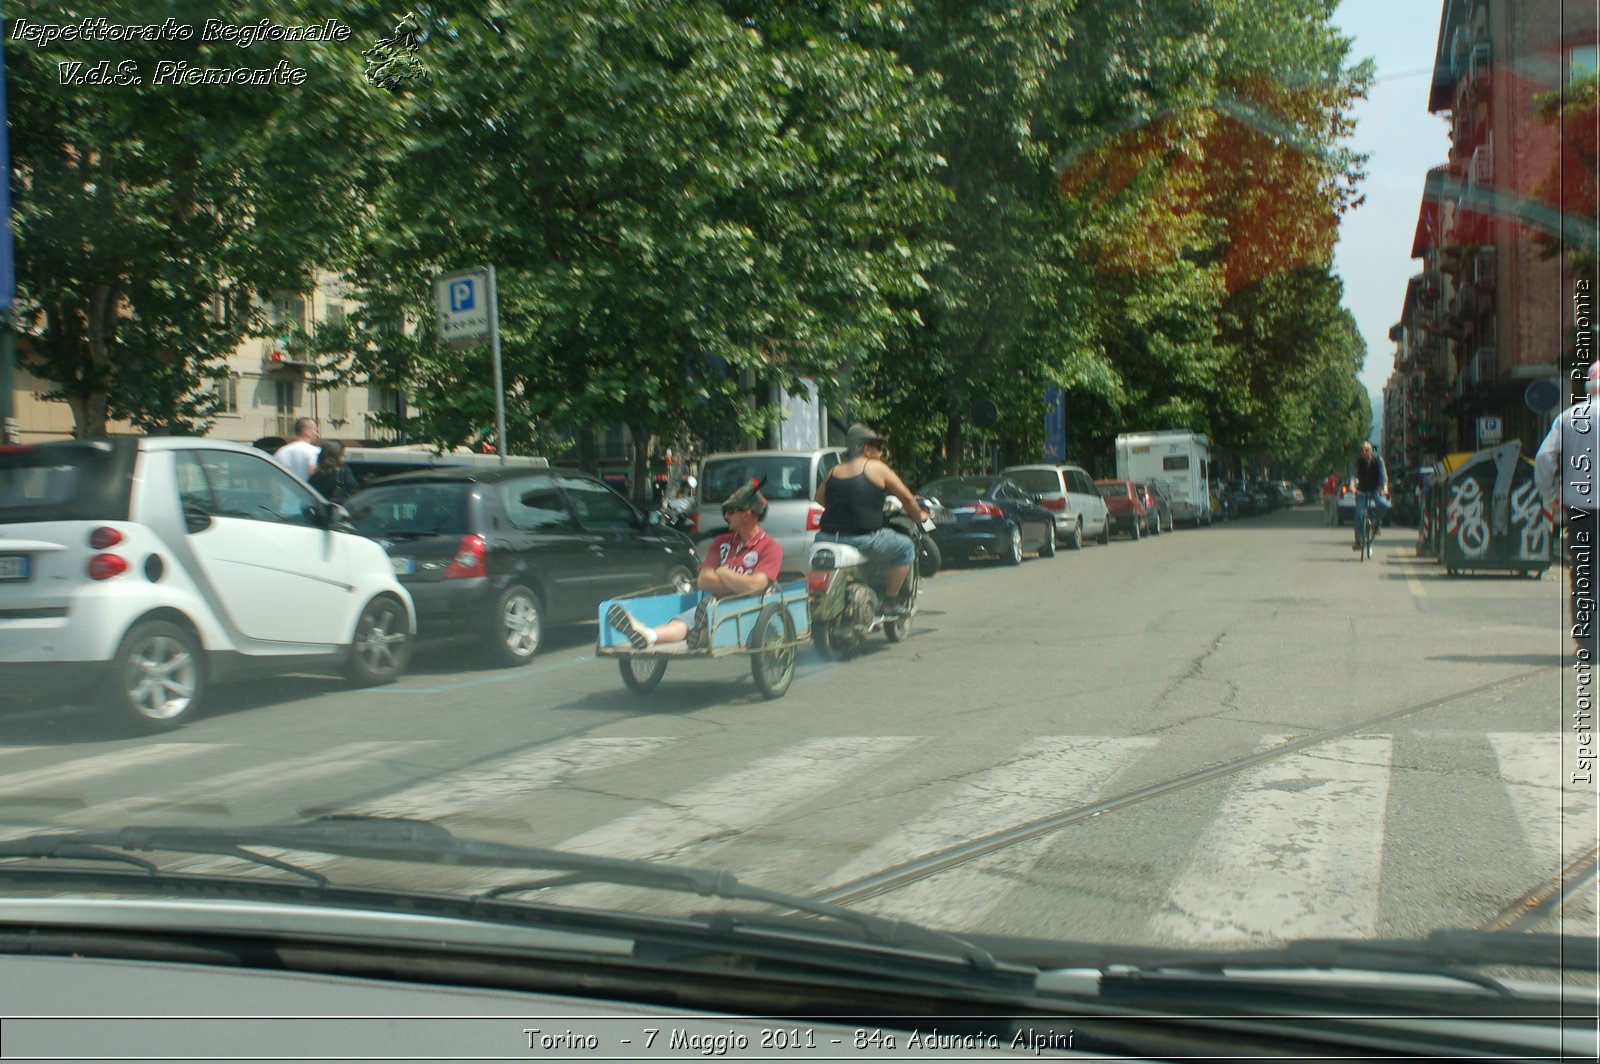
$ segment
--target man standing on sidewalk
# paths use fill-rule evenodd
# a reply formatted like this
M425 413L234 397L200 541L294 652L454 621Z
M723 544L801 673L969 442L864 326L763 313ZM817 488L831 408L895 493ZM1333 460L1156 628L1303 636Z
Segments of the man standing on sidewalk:
M1589 367L1586 396L1571 405L1557 417L1535 456L1535 479L1548 519L1565 523L1571 607L1571 634L1582 660L1593 662L1596 651L1595 607L1596 603L1596 543L1600 530L1600 501L1596 497L1597 438L1600 434L1600 425L1595 421L1600 409L1595 400L1600 390L1600 361Z

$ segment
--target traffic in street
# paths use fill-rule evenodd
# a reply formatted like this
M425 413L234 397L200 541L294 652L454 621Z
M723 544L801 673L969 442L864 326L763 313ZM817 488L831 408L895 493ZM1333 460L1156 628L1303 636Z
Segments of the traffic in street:
M535 662L510 671L479 664L459 641L421 647L402 681L365 690L306 674L216 690L212 713L167 736L108 740L96 716L39 708L0 718L0 810L8 836L95 824L245 826L331 815L423 818L466 837L739 871L740 880L934 926L1162 945L1251 945L1298 937L1410 935L1437 927L1483 928L1505 920L1593 935L1594 915L1583 891L1561 903L1574 861L1594 865L1592 789L1561 787L1574 750L1562 692L1572 687L1559 579L1453 578L1415 555L1413 530L1390 528L1364 566L1314 505L1252 519L1006 565L978 561L925 579L909 639L897 645L877 637L844 662L804 649L786 698L762 699L742 660L673 664L655 690L636 695L595 651L595 624L551 628ZM668 912L691 910L695 900L617 886L565 888L577 899ZM414 887L461 886L457 871L397 867L384 872ZM327 860L317 870L360 882L363 862ZM511 881L503 870L470 885Z

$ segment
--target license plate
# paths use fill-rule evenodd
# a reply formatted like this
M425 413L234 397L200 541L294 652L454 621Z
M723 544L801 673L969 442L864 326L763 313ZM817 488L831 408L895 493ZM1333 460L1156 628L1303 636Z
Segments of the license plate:
M409 557L391 557L394 573L397 575L413 575L415 572L415 563L413 558Z
M30 557L25 555L12 555L8 556L0 556L0 580L28 580L31 574Z

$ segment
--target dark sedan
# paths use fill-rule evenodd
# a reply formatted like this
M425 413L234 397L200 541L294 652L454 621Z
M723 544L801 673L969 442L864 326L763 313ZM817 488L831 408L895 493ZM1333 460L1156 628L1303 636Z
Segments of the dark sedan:
M936 524L932 536L944 559L998 558L1012 565L1020 564L1024 553L1037 551L1042 558L1055 554L1055 517L1006 476L959 476L939 479L922 486L917 493L923 498L939 500L953 520Z
M456 467L389 477L353 495L345 504L358 531L384 545L400 581L414 597L420 638L467 635L477 638L492 663L522 665L536 654L545 624L594 620L600 601L647 587L671 585L691 591L698 562L688 536L662 525L658 513L645 514L599 480L573 471L519 468L477 470Z

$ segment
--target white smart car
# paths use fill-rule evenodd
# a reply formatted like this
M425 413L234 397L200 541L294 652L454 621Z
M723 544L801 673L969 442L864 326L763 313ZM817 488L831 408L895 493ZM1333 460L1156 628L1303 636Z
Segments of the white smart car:
M210 683L255 675L336 667L363 685L393 681L406 669L415 625L412 602L380 545L338 525L342 512L259 450L209 439L129 437L0 448L0 693L70 701L89 694L122 725L147 732L175 727L196 716Z

